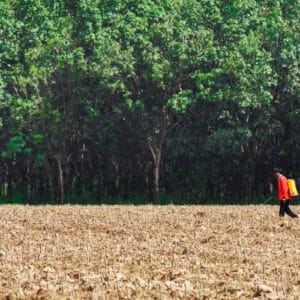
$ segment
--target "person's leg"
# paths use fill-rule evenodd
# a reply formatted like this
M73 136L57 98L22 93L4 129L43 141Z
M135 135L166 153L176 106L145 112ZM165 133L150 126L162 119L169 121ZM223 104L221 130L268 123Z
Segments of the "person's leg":
M296 214L290 209L289 204L290 201L286 201L286 212L289 216L293 218L297 218L299 216Z
M280 206L279 215L280 217L284 217L286 210L286 201L280 201Z

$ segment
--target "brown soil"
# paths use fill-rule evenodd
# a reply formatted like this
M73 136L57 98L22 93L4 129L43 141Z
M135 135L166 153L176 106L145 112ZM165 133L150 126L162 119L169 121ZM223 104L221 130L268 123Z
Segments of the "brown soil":
M274 206L115 206L14 206L6 205L0 207L0 299L296 299L300 294L300 219L290 219L286 217L283 221L278 218L278 207ZM293 207L295 211L299 211L298 207Z

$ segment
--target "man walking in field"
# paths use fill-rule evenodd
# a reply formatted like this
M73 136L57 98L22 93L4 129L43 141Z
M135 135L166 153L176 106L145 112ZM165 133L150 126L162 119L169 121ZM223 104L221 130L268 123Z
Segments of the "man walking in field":
M273 175L277 178L278 192L278 197L280 201L280 206L279 215L282 219L284 216L286 212L290 217L294 218L298 218L298 215L293 212L292 211L289 206L289 205L291 198L288 187L287 178L280 173L278 168L274 168L273 171Z

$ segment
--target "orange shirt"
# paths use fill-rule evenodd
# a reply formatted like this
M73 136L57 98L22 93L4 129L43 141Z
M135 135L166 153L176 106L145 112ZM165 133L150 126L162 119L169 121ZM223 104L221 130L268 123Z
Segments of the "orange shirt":
M290 196L287 182L287 178L281 174L279 174L277 178L278 182L278 197L281 202L283 199L290 200L291 197Z

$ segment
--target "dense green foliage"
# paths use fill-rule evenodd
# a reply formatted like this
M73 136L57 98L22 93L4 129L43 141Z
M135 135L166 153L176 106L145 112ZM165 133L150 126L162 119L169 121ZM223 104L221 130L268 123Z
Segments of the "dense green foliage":
M207 203L217 198L232 203L249 202L267 194L272 167L276 165L283 168L286 175L299 179L300 137L300 0L228 0L142 0L1 0L0 5L0 143L1 163L0 174L1 196L9 201L19 195L24 202L32 201L61 203L78 199L83 203L93 199L97 204L109 199L137 199L141 197L152 199L168 198L180 203Z

